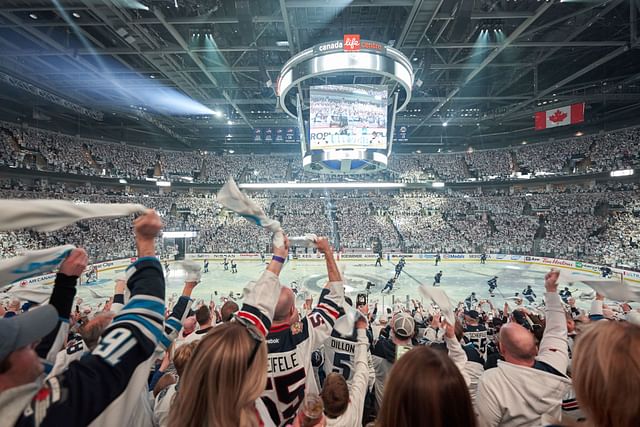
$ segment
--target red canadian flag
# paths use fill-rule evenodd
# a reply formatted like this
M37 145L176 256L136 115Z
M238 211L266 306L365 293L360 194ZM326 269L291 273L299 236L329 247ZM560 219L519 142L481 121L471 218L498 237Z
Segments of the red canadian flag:
M541 130L553 127L562 126L583 122L584 120L584 111L585 103L578 103L567 106L556 108L550 110L538 112L535 113L535 130Z

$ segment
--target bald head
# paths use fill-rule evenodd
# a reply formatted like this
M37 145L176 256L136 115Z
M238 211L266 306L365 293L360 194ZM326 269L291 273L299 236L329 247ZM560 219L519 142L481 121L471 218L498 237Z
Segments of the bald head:
M194 316L190 316L192 317L187 317L183 322L183 335L187 335L191 333L195 330L196 324L196 320Z
M537 352L535 338L532 333L522 326L515 322L509 322L500 329L500 349L506 361L510 363L521 365L530 366L534 363Z
M273 322L287 322L290 318L294 312L295 300L295 296L293 292L290 288L283 286L281 289L277 305L276 306L274 315Z

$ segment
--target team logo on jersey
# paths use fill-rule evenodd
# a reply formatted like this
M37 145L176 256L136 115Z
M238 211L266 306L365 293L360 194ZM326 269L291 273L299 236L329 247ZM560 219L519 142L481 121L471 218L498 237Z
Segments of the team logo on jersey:
M303 327L301 322L296 322L291 325L291 331L293 335L294 335L298 334L302 332Z

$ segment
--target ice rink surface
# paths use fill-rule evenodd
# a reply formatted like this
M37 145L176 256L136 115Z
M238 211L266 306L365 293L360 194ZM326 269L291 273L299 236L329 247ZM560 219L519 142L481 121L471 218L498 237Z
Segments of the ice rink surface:
M395 273L395 265L389 261L382 261L382 267L375 267L375 261L367 259L337 261L340 268L346 278L346 294L355 299L356 294L365 292L367 281L373 282L376 286L370 290L369 301L388 306L395 302L403 303L411 299L422 300L417 287L421 284L432 285L436 273L442 269L441 289L446 291L453 303L458 303L474 292L479 299L489 299L497 307L501 308L506 299L513 307L513 298L516 292L521 293L530 284L537 296L536 303L541 303L544 292L544 275L551 267L513 262L493 262L489 259L485 265L477 261L443 261L436 267L433 260L421 260L409 259L392 292L381 293L382 288ZM238 274L231 273L231 269L225 271L221 260L211 258L208 273L203 273L201 282L194 291L192 298L208 301L212 299L218 304L231 293L236 298L241 295L245 284L258 278L267 266L258 259L237 259ZM280 276L282 284L290 286L294 282L298 289L312 294L315 302L327 279L325 263L322 259L288 260ZM112 296L115 277L125 270L120 269L100 273L97 284L82 285L77 294L87 302L94 303ZM170 263L170 271L167 276L167 298L180 294L185 277L180 261ZM580 308L589 309L590 300L578 298L582 292L591 293L591 289L582 283L568 283L563 279L561 288L568 285ZM498 285L494 297L490 297L487 281L494 276L498 276ZM567 275L578 274L569 269L565 269Z

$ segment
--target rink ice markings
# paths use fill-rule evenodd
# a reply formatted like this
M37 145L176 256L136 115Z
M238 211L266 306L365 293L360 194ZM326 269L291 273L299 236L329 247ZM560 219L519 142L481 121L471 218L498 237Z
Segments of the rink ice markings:
M485 277L495 274L501 278L498 284L505 297L521 292L530 283L538 296L537 301L542 302L544 273L553 266L540 263L527 263L510 260L492 260L483 265L474 260L447 260L436 266L428 259L407 259L407 271L421 282L431 285L433 281L433 275L441 268L444 272L442 287L454 301L462 301L473 290L482 298L491 299L495 305L503 301L502 297L489 298ZM208 274L203 274L202 282L194 291L193 298L209 300L215 290L219 293L214 299L217 305L231 291L235 294L242 293L244 286L250 281L255 280L266 267L259 259L237 258L239 274L233 274L229 271L224 271L222 264L216 261L224 258L207 258L211 261ZM353 275L357 282L362 282L362 275L377 276L376 287L371 289L370 301L379 301L390 302L391 296L381 296L380 291L388 279L394 276L393 262L385 260L382 267L374 267L375 259L342 258L339 262L346 265L347 285L351 286L348 282L349 276ZM283 285L289 286L294 280L300 285L311 275L326 275L325 264L322 258L314 259L300 259L288 261L281 276ZM410 299L422 300L414 281L401 274L393 293L395 301L405 302L408 294ZM170 261L171 272L167 279L167 299L173 294L179 294L184 282L184 273L179 265L180 261ZM105 275L99 278L111 280L105 285L98 286L93 289L108 289L112 292L113 280L121 267L112 267L99 271ZM79 291L86 300L93 301L86 288L80 286ZM354 286L353 292L348 294L354 298L358 292L365 292L358 286ZM558 268L583 272L589 271L559 265ZM316 303L318 294L315 290L310 290ZM580 284L580 290L590 290L584 285ZM587 308L591 301L579 305ZM480 278L477 274L486 272L486 276ZM510 264L517 268L505 268ZM597 273L590 272L597 277Z

